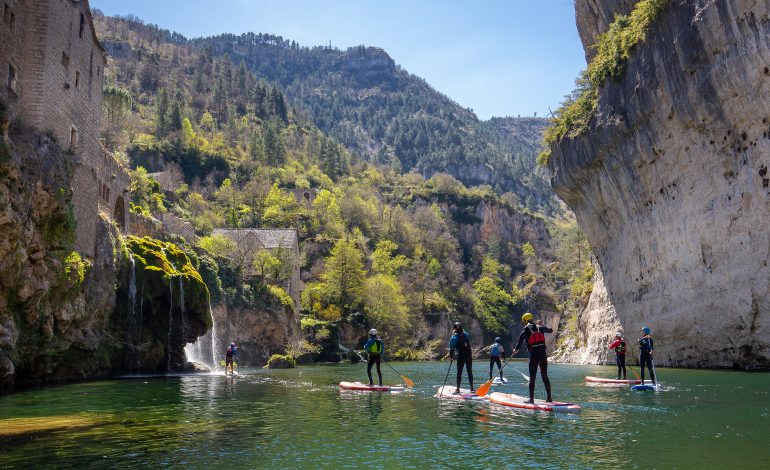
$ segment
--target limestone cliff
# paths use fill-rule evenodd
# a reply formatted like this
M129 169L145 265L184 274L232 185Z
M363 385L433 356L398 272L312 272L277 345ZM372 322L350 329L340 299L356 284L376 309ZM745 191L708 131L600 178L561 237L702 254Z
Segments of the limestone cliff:
M0 387L100 377L137 370L166 370L169 358L178 360L183 344L168 341L170 330L162 326L171 309L164 309L162 318L158 314L159 300L168 297L168 282L152 282L153 277L162 277L161 271L151 269L145 277L139 269L138 285L145 286L145 322L131 323L128 312L129 271L119 231L105 214L95 216L97 226L93 258L85 258L73 249L76 223L72 206L72 155L62 151L54 139L21 126L13 126L7 143L0 141ZM189 335L202 334L205 329L199 312L208 315L204 287L196 290L192 282L185 290L190 328L185 331ZM127 353L132 345L141 346L141 358L128 360ZM141 341L132 342L131 331L142 331Z
M608 80L599 88L597 109L585 134L561 140L553 146L550 162L553 189L572 209L595 252L604 275L604 284L599 277L591 302L579 321L589 337L568 357L585 363L603 360L596 338L608 338L617 324L609 318L613 306L620 324L633 339L643 325L651 326L655 339L658 364L699 367L767 368L770 364L770 299L768 295L770 243L767 221L770 214L770 180L767 174L770 156L770 3L762 1L675 1L671 1L647 32L646 39L635 46L621 78ZM581 34L587 46L606 26L610 12L627 12L627 1L578 0L576 6Z

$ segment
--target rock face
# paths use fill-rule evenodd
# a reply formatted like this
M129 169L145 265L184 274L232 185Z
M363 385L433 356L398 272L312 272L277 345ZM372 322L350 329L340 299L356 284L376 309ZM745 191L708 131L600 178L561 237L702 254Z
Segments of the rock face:
M770 3L750 1L673 1L649 31L646 40L635 47L621 80L607 82L600 88L598 109L586 134L554 145L550 165L553 189L574 211L604 273L604 284L599 277L589 307L579 320L589 338L566 357L583 362L603 361L600 338L609 338L616 326L610 304L631 339L643 325L651 326L656 342L656 357L659 364L699 367L767 368L770 364L770 308L768 259L770 255L770 180L767 174L770 152ZM576 2L581 37L588 42L606 27L610 12L627 10L627 2L585 0Z
M171 331L167 328L170 308L162 300L169 297L168 282L152 282L153 277L162 277L162 269L136 273L136 299L145 294L145 302L137 302L136 311L145 313L144 322L132 323L128 310L130 275L119 232L114 223L101 213L96 219L93 258L87 259L74 250L75 224L72 207L70 155L64 154L53 139L15 125L9 145L0 143L0 388L13 385L23 386L65 380L101 377L138 370L166 370L169 357L174 368L181 368L182 333L189 339L203 333L207 326L202 315L208 315L206 288L203 283L189 282L185 291L187 306L186 328ZM198 274L180 262L176 261L187 277ZM156 315L162 307L164 315Z

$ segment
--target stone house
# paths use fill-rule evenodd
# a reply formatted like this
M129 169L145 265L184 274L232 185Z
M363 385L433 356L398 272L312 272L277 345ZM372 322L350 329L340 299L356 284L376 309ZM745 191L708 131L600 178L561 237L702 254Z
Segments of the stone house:
M310 207L317 196L317 190L312 188L305 189L303 188L296 188L291 190L295 197L298 203L306 207Z
M74 215L77 221L76 246L81 253L93 257L99 210L105 212L123 228L127 229L129 177L123 168L101 148L99 134L102 110L102 94L106 54L96 35L88 0L1 0L3 21L0 27L0 98L6 105L6 116L0 126L6 139L8 127L17 120L38 130L51 132L75 162L72 182Z
M275 252L283 249L291 262L291 274L286 282L286 290L294 300L295 306L299 306L299 299L302 288L302 283L300 277L300 254L296 229L215 229L212 235L222 235L232 240L236 244L237 250L235 254L236 262L242 265L246 274L257 275L256 270L253 265L254 256L260 249L266 249Z

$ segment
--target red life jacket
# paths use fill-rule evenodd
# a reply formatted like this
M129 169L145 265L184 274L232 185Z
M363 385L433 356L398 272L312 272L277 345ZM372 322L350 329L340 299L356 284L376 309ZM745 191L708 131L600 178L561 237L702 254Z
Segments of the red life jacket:
M536 347L545 347L545 337L543 333L542 333L537 325L532 325L531 331L532 331L529 337L527 342L529 351Z

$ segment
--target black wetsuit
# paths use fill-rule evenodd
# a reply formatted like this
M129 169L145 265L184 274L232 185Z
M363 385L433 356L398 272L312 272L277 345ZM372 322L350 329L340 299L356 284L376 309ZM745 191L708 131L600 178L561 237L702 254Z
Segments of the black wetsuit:
M460 330L460 332L455 334L456 338L455 349L457 353L457 377L456 379L457 389L460 389L462 378L462 373L464 367L466 369L471 390L474 390L472 367L472 349L470 343L469 336L464 331Z
M645 371L645 366L648 368L653 385L657 384L653 368L652 359L652 352L654 348L653 339L649 337L639 338L640 356L639 362L641 373L641 378L642 384L644 383Z
M372 366L376 363L376 370L378 375L379 381L379 385L382 386L382 376L380 368L381 360L381 354L369 353L368 356L367 372L369 380L369 385L373 384L372 372Z
M545 344L544 340L532 345L529 344L530 337L536 332L545 333L552 333L553 330L546 326L539 326L529 322L521 332L515 348L517 350L521 347L522 343L527 343L529 351L529 373L530 377L529 384L529 396L530 400L534 400L535 383L538 367L539 368L546 391L547 397L547 401L552 401L551 385L547 373L548 364Z
M490 347L490 368L489 377L491 381L493 374L494 367L495 363L498 367L499 375L502 381L503 377L501 358L504 352L503 348L499 343L495 343L491 349ZM497 351L497 354L491 354ZM496 344L497 348L494 347Z

